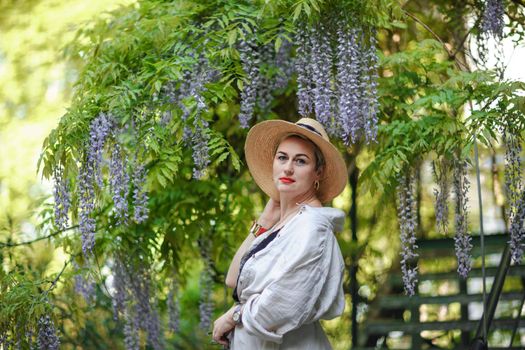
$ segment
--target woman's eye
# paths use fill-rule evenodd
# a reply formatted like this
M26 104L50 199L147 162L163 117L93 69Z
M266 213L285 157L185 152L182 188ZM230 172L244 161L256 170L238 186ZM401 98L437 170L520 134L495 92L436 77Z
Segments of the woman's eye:
M296 162L301 165L307 164L305 163L307 162L303 159L297 159Z
M278 160L282 161L286 160L286 156L282 155L281 155L277 157L278 159Z

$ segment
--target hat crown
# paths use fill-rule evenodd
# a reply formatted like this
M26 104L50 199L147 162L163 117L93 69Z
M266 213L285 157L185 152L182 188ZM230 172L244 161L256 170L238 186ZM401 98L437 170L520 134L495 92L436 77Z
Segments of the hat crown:
M320 136L327 141L330 142L328 135L325 130L321 123L314 119L310 118L302 118L295 123L295 124L312 132Z

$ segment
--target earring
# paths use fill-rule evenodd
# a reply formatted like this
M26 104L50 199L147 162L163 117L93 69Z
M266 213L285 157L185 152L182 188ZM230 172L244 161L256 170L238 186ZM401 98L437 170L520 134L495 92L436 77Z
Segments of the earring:
M317 179L314 183L314 188L317 190L319 190L320 184L318 180Z

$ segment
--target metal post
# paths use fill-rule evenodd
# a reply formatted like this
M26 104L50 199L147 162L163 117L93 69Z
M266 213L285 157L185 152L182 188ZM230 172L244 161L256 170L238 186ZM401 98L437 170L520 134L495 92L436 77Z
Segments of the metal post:
M352 303L351 318L352 326L351 324L352 347L354 348L358 346L358 335L357 312L357 308L359 301L357 275L358 266L357 255L354 250L351 257L350 278L350 291ZM354 167L352 172L350 173L349 180L351 188L351 204L350 213L352 241L357 245L358 241L357 236L357 191L358 175L359 171L357 167Z

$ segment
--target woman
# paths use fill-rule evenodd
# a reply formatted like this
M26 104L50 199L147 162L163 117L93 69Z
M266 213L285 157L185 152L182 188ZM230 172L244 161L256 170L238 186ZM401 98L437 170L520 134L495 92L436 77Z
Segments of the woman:
M341 315L345 306L342 285L344 265L340 250L333 233L342 229L345 215L340 209L322 207L322 203L329 201L342 192L347 182L347 170L342 156L330 142L321 124L311 118L304 118L295 123L278 120L262 122L253 127L248 134L245 146L247 164L254 179L259 186L270 198L262 214L251 228L250 233L236 253L230 266L225 283L234 289L235 305L214 322L213 340L235 350L276 349L296 349L307 350L332 349L319 323L319 319L330 319Z

